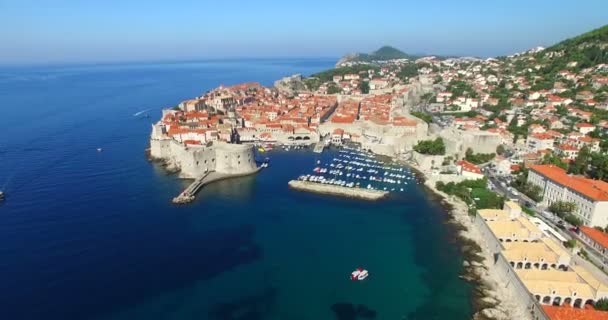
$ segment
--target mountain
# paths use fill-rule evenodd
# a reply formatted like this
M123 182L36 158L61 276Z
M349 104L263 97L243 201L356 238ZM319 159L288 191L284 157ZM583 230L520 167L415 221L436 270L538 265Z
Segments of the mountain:
M417 59L418 56L411 55L404 52L400 50L390 46L384 46L373 52L368 54L364 53L358 53L350 54L346 55L339 60L336 66L339 66L344 63L349 62L367 62L383 60L402 59Z

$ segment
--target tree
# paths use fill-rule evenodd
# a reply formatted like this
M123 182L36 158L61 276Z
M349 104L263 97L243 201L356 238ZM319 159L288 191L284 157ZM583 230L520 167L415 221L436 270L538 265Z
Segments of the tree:
M550 211L563 218L564 217L569 214L576 209L576 204L572 202L557 201L557 202L552 203L549 207L549 211Z
M598 300L597 300L594 306L595 309L597 310L604 311L608 311L608 298L602 298Z
M359 86L360 91L364 94L368 94L370 90L369 82L367 81L362 81Z
M342 92L342 89L336 85L335 84L333 85L328 86L327 90L327 94L338 94Z
M503 155L505 153L505 149L504 145L500 144L502 145L498 145L496 149L496 154L501 155Z
M491 160L495 157L495 153L485 154L474 154L473 150L470 148L468 148L465 153L465 160L474 164L478 164L485 163Z
M576 247L577 241L575 239L571 239L571 240L566 241L563 243L566 248L572 248Z
M420 140L416 146L414 146L414 150L422 154L435 155L445 155L445 145L442 138L438 138L434 140Z
M432 116L429 114L422 112L414 111L416 112L411 112L412 115L416 117L421 119L427 123L431 123L432 121Z
M583 221L579 218L573 214L567 214L564 218L565 221L577 227L583 225Z
M562 161L561 158L554 154L550 153L549 153L545 155L541 161L541 164L549 164L557 166L563 169L568 169L568 164Z
M586 170L586 168L588 164L591 160L591 154L589 149L587 146L583 146L580 150L578 155L574 162L570 165L569 170L570 173L579 174L584 174Z

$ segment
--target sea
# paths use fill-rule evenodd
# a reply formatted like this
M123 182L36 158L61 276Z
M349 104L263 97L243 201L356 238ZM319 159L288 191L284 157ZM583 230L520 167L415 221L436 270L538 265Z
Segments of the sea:
M194 203L176 207L170 201L189 183L165 171L161 165L148 161L145 155L152 123L159 118L162 110L219 86L254 81L270 86L276 79L296 73L307 75L333 67L334 58L291 59L244 59L183 62L1 67L0 72L0 189L7 195L0 207L0 319L85 319L116 320L151 319L270 320L445 319L471 319L473 286L460 279L463 259L455 233L446 223L447 215L436 199L417 184L408 184L402 192L392 192L388 199L376 203L299 192L288 189L287 181L311 172L317 161L335 157L337 149L319 155L307 150L271 150L262 156L270 158L270 167L255 176L223 181L204 187ZM350 281L350 273L358 267L368 269L370 276L363 281Z

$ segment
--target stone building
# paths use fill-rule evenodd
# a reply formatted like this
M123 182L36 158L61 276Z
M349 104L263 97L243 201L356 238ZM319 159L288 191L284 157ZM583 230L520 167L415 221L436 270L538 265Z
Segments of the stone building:
M551 165L531 165L527 181L528 183L539 186L543 191L543 204L549 206L553 203L560 201L574 203L576 207L573 213L582 220L585 225L592 226L604 226L608 225L608 183L598 180L587 179L581 176L569 175L564 169Z

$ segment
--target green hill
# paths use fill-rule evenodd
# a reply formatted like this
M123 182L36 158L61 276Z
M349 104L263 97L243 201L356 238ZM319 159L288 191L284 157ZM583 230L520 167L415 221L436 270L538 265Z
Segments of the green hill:
M368 55L371 59L378 60L404 59L411 59L416 57L405 53L400 50L390 46L384 46L379 49L375 51Z
M567 69L570 63L576 62L576 66L569 68L574 69L582 69L592 67L598 64L608 63L608 25L563 41L548 48L536 56L542 62L548 63L546 69L555 72L562 69Z
M555 51L566 49L572 47L578 46L582 44L591 43L608 43L608 25L606 25L601 27L580 35L563 41L547 49L553 51Z
M384 46L371 53L361 53L349 54L343 57L338 61L337 66L345 62L367 62L384 60L403 59L411 59L413 60L419 58L418 56L412 55L405 53L400 50L390 46Z

